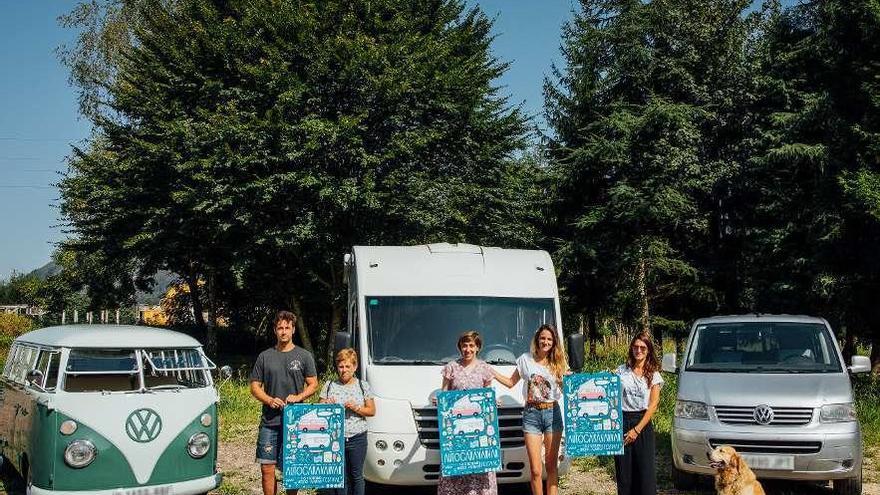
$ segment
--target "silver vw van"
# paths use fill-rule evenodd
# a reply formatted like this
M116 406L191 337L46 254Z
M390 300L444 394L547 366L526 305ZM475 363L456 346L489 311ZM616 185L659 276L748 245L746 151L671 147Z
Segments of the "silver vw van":
M4 462L11 463L27 482L28 494L180 495L204 493L218 486L221 480L216 467L217 447L217 395L210 372L214 367L196 340L179 332L140 326L72 325L39 329L25 334L13 341L0 381L0 449Z
M675 354L663 355L663 370L678 373L678 392L672 432L673 482L682 489L690 488L700 475L713 475L706 453L718 445L731 445L739 451L759 477L819 481L832 480L835 494L861 494L862 445L849 374L870 371L870 360L862 356L853 357L852 366L846 366L828 322L821 318L785 315L747 315L698 319L693 325L681 367L677 370Z

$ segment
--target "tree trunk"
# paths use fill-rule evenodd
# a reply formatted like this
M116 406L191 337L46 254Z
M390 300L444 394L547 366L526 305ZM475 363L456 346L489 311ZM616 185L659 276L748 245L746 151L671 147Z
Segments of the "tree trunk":
M880 375L880 334L875 332L872 338L871 354L870 355L873 373Z
M194 322L201 332L207 334L207 327L203 313L204 308L203 307L201 297L201 290L198 285L199 276L195 274L186 275L186 282L189 288L190 300L192 306Z
M597 344L598 338L597 317L595 309L588 311L588 327L589 349L589 356L594 359L597 357Z
M296 332L300 337L302 347L314 353L314 351L305 318L305 314L300 300L295 296L291 296L290 300L293 311L297 315L296 328Z
M334 363L334 358L333 354L334 350L334 346L335 334L342 324L345 307L337 302L334 302L331 307L330 324L328 332L328 340L326 346L326 351L325 355L327 359L328 367Z
M206 323L206 354L216 357L217 349L216 324L217 320L217 314L216 307L217 303L216 290L216 277L213 271L209 271L206 281L207 301L207 311L208 317Z
M650 322L649 303L646 285L646 263L644 259L640 257L637 267L637 289L641 306L641 316L640 320L641 326L641 331L646 332L650 332Z
M843 327L844 335L844 345L842 351L843 357L846 363L851 363L853 354L854 356L856 351L855 346L855 333L853 328L850 324Z

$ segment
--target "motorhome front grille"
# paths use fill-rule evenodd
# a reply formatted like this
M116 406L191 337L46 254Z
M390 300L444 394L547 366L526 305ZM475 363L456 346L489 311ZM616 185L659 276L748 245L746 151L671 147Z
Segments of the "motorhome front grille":
M522 425L522 407L498 407L498 414L500 439L502 448L518 447L524 445ZM436 408L419 408L413 410L420 441L428 449L439 450L439 434Z
M820 452L822 448L822 442L818 441L757 440L721 438L710 438L709 442L712 448L723 445L727 445L735 448L738 452L749 453L774 454L814 454Z
M755 425L760 424L768 426L790 426L805 425L811 422L813 414L813 408L779 407L772 407L772 419L767 423L758 423L755 417L755 407L727 406L715 406L715 411L719 421L727 424L750 425ZM765 413L764 417L768 417Z

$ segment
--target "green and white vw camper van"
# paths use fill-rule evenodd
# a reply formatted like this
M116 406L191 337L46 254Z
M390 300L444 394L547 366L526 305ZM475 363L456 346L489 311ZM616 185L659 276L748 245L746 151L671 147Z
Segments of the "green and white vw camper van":
M13 342L0 381L0 448L5 462L11 463L26 481L29 494L178 495L205 493L219 485L221 477L217 470L217 395L210 372L215 367L196 340L179 332L141 326L71 325L39 329L22 335Z

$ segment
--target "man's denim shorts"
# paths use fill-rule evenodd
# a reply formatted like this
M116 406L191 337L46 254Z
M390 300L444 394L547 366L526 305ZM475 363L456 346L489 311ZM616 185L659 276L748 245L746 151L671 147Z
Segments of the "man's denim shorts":
M257 462L261 464L276 464L280 470L283 456L282 451L281 425L277 426L260 426L257 440L256 457Z
M553 408L541 409L532 406L526 405L523 411L523 429L525 433L536 434L540 434L556 432L563 432L563 425L561 411L558 403L554 403Z

